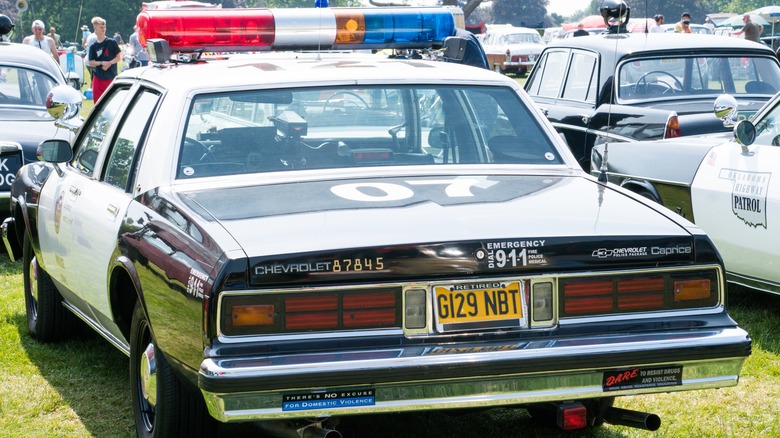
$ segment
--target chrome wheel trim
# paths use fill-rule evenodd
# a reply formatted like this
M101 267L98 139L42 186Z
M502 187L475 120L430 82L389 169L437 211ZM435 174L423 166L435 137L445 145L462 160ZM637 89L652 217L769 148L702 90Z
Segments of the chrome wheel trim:
M149 343L143 353L139 364L140 370L140 387L143 398L148 404L150 408L156 407L156 399L157 393L156 389L157 381L157 373L155 353L155 348L153 344Z
M37 260L34 256L30 262L28 277L28 293L31 298L31 303L29 311L31 312L33 319L37 319L38 293L38 281L37 283L38 275L38 269Z

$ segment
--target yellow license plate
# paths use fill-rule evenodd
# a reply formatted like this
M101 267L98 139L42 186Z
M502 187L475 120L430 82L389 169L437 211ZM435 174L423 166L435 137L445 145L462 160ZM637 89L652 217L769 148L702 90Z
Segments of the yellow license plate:
M435 286L435 299L437 315L437 322L440 328L445 325L502 321L513 321L510 325L518 325L523 318L523 301L519 282L503 283L494 283L464 284Z

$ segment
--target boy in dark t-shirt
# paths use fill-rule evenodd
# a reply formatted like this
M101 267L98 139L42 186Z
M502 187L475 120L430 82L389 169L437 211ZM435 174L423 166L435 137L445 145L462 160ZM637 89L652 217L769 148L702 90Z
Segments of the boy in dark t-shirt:
M105 20L99 17L93 17L92 22L97 39L89 48L89 65L95 67L92 82L93 101L97 102L117 74L117 64L121 58L121 51L115 40L111 38L107 38L105 34L106 28L106 24Z

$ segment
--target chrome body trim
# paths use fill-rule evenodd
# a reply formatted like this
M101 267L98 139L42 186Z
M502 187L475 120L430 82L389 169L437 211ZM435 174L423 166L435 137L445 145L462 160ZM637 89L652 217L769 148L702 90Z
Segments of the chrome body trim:
M9 240L9 231L14 225L15 221L13 217L9 217L4 220L0 226L0 230L6 251L12 263L16 261L11 243ZM4 196L0 195L0 201L3 201L3 197Z
M583 344L580 338L568 345L560 346L553 342L535 342L514 350L451 354L430 354L435 347L416 347L398 351L393 358L317 361L312 354L285 358L290 364L256 365L260 363L272 363L275 358L267 357L216 360L207 358L201 365L200 386L212 416L223 422L295 418L308 414L317 416L422 410L430 409L490 407L578 399L619 396L736 386L741 368L748 354L697 360L695 350L713 351L751 342L746 331L736 327L717 330L699 331L677 331L640 335L612 335L590 338ZM604 372L637 367L666 366L683 366L681 385L626 389L607 391L603 390ZM281 409L284 394L363 389L374 389L376 402L372 405L287 411ZM529 360L543 360L551 364L564 362L579 355L615 360L615 367L596 367L580 366L569 369L491 373L488 367L500 363L521 364ZM263 391L216 392L204 388L204 380L227 382L237 388L241 388L241 381L247 380L299 382L297 386ZM347 384L341 386L329 384L329 379L340 375L359 376L377 370L392 370L392 377L371 385ZM487 371L480 375L456 376L449 374L464 364L484 366ZM675 361L663 355L672 349L690 351L690 359ZM635 353L646 355L648 360L629 364L619 358Z
M130 357L130 346L103 328L104 327L94 321L77 308L66 301L63 301L63 306L74 314L88 325L101 336L127 356Z

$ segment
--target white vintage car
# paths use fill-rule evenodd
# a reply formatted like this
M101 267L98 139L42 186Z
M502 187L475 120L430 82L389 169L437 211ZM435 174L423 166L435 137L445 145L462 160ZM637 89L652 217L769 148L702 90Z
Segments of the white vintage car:
M489 63L493 69L502 73L514 73L523 76L532 68L544 48L545 44L540 35L535 29L505 25L489 27L482 41Z
M777 229L780 216L780 93L754 115L751 122L745 121L738 125L739 136L726 133L684 137L653 142L611 143L608 147L607 167L609 180L661 203L702 227L715 242L724 259L728 281L770 292L780 294L780 274L778 256L780 252L780 234ZM597 174L603 162L604 144L594 148L592 158L592 173ZM755 128L755 138L751 135Z

